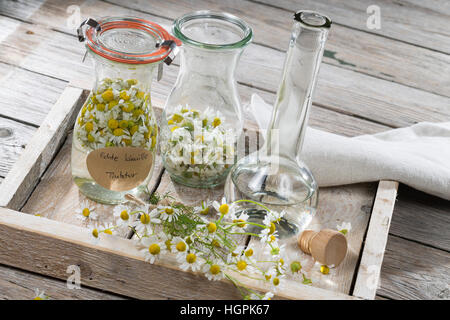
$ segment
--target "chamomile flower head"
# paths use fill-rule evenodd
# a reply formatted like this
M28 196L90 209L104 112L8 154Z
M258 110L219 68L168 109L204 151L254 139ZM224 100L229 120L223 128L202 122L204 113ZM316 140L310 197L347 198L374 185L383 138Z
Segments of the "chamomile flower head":
M118 226L127 225L132 225L132 211L128 206L122 205L118 205L114 207L113 213L115 218Z
M159 207L158 210L160 215L159 217L161 220L171 222L177 220L178 216L180 213L178 209L170 206L161 206L163 207Z
M224 215L225 216L229 213L233 211L234 205L232 204L227 203L226 199L227 198L223 197L220 203L218 201L214 201L213 204L214 209L216 210L218 215L220 216Z
M94 206L91 205L88 200L85 200L81 202L80 207L76 210L77 216L77 218L84 221L91 220L96 220L98 216L97 215Z
M177 256L177 260L181 263L180 268L185 271L190 270L194 271L194 272L198 271L202 268L205 263L205 261L198 252L190 251L191 252L187 252L183 255L184 254L180 255Z
M239 216L236 216L233 212L232 224L232 232L241 232L245 231L248 225L247 221L248 221L249 216L246 212L242 212Z
M172 248L172 252L174 252L178 254L179 256L184 257L189 250L189 245L186 240L178 236L177 236L172 239L172 244L173 244Z
M224 271L226 267L224 263L220 260L215 260L217 261L213 261L210 263L204 264L202 271L209 280L215 281L223 279L224 277L223 271Z
M138 235L145 236L153 234L155 224L161 224L161 219L157 218L159 215L158 210L154 209L149 212L149 206L142 206L135 211L140 212L139 218L133 223L133 227L134 227Z
M150 236L148 237L143 237L141 240L141 244L144 248L140 250L144 255L145 261L149 262L152 264L164 254L167 253L166 244L157 237L155 236Z
M345 235L350 231L352 227L350 222L344 222L341 224L336 226L337 230Z
M208 214L210 211L211 202L209 200L205 200L200 204L202 205L194 207L194 212L200 215L208 215Z
M33 300L49 300L49 296L46 295L44 290L42 290L42 291L37 288L35 290L35 296Z

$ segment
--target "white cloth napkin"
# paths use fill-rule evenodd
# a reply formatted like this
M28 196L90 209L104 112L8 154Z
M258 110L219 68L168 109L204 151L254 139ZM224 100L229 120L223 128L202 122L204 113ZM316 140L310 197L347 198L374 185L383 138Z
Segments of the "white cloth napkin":
M450 201L450 122L438 123L423 122L406 128L395 129L372 135L364 135L350 138L326 132L308 127L300 159L305 162L313 173L320 186L331 186L382 180L395 180L427 193L435 195ZM268 127L272 111L272 106L265 103L263 99L254 93L246 111L254 118L263 132Z

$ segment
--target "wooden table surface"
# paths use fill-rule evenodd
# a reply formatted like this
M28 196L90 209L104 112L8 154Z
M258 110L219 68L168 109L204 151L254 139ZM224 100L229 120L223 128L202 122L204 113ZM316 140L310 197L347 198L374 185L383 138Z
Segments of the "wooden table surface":
M92 78L93 72L90 63L82 63L83 47L77 40L73 27L80 18L119 15L130 15L143 17L168 27L173 19L189 11L203 9L223 10L237 15L245 20L253 27L255 38L243 55L236 75L243 104L248 101L252 93L256 92L269 102L274 100L288 43L293 12L299 9L317 10L331 17L333 24L325 52L311 113L310 126L348 136L381 132L388 129L408 126L421 121L450 122L450 1L444 0L421 1L417 0L259 0L253 1L229 0L150 0L110 1L0 0L0 184L69 81L73 79ZM394 213L382 270L378 299L450 299L450 202L420 192L401 184ZM126 298L92 289L67 290L65 282L5 266L0 265L0 299L33 299L35 287L52 293L52 299L121 299ZM154 84L153 95L164 100L176 78L178 65L166 69L163 81ZM381 24L379 29L369 29L367 21L373 13L367 11L372 4L380 9Z

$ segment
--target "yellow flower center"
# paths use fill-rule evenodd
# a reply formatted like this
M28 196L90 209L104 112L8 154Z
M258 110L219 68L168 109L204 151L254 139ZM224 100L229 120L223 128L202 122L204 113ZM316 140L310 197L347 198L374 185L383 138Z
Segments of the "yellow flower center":
M190 264L194 263L195 262L197 257L196 256L194 253L189 253L186 257L186 261Z
M211 222L207 225L208 232L210 233L214 233L217 229L217 227L215 223Z
M112 230L111 229L107 229L103 231L105 232L103 233L110 235L112 235Z
M219 211L221 214L225 214L224 215L228 213L229 209L229 208L228 204L223 204L219 207Z
M280 282L280 279L276 277L277 278L272 279L274 280L272 281L275 286L278 286Z
M95 141L94 135L93 137L90 133L89 135L88 133L87 140L92 143L93 142Z
M119 123L119 127L123 129L126 129L128 126L128 121L126 120L121 120Z
M186 249L186 244L182 241L181 241L177 243L176 247L177 251L182 252L184 252Z
M323 265L320 267L320 271L323 275L324 273L325 275L329 273L329 267L325 265Z
M99 104L97 104L97 110L100 111L104 111L105 109L105 104L101 103Z
M44 300L39 296L38 296L33 299L34 300Z
M221 123L221 122L220 118L215 118L213 121L213 126L216 127L220 125Z
M123 210L120 215L120 218L123 220L127 220L129 219L129 215L127 211L128 210Z
M157 244L152 244L149 246L149 250L150 254L155 255L159 254L160 252L160 246Z
M201 213L199 214L206 215L209 213L209 207L207 207L199 212Z
M267 281L271 279L272 276L270 275L265 275L265 278Z
M92 235L96 238L98 238L99 234L97 229L93 229L92 231Z
M245 256L250 257L253 255L253 250L251 249L249 249L245 252Z
M124 133L123 129L119 128L115 128L117 129L114 129L113 134L116 136L122 136Z
M220 274L219 273L221 269L219 265L214 264L214 266L213 264L210 268L210 273L214 275Z
M174 212L173 208L165 208L165 213L169 215L172 215Z
M272 222L271 221L269 232L269 234L273 234L275 232L276 228L275 224Z
M270 237L270 242L272 242L276 240L276 237L272 235Z
M284 264L284 261L281 257L279 261L281 266L285 265Z
M212 245L218 248L222 247L221 246L219 242L219 240L218 242L215 238L211 243Z
M302 267L300 263L301 262L295 261L293 261L290 266L291 271L294 273L298 272L300 271Z
M246 269L247 265L247 263L245 261L241 260L237 262L237 266L238 270L242 271Z
M150 222L150 218L149 214L146 213L142 213L144 214L141 214L140 218L140 222L143 224L148 224Z
M165 243L167 249L170 250L171 248L171 244L172 246L171 240L166 240Z
M84 208L82 212L83 216L88 217L89 217L90 213L90 212L89 208Z
M234 222L232 223L238 223L235 225L241 228L245 227L246 224L244 220L240 219L236 219L232 221Z
M85 129L88 133L89 132L93 130L93 123L91 122L87 122L85 125Z
M114 119L110 119L108 122L108 127L111 129L116 129L118 127L119 123L118 121Z
M101 95L104 100L108 102L112 101L114 99L114 95L112 91L113 90L106 90L106 91L101 94L103 95Z

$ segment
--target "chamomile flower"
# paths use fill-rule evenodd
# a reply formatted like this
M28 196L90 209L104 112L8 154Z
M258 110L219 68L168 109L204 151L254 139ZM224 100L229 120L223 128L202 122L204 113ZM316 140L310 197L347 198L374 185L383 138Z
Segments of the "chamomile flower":
M176 256L180 264L181 262L180 268L185 271L190 270L194 272L199 271L202 267L204 265L205 261L198 252L194 252L193 251L189 252L186 252L186 254Z
M155 236L151 236L149 237L144 237L140 240L141 244L144 248L140 250L144 255L145 261L149 262L152 264L163 255L167 252L166 246L167 245Z
M158 209L158 210L160 214L160 219L164 221L173 222L171 221L177 220L178 216L180 213L177 209L170 206L164 206L159 208Z
M210 210L211 202L209 200L205 200L200 204L202 205L194 207L194 212L201 215L206 215L208 214Z
M233 211L234 207L234 204L228 204L225 197L223 197L220 203L218 201L214 201L213 204L214 209L216 210L218 215L220 216L224 215L225 216L229 213Z
M138 219L134 222L132 226L134 227L138 235L143 236L149 235L153 234L154 230L154 224L160 224L161 220L156 217L160 215L159 214L156 209L152 210L153 211L148 212L148 206L143 206L139 208L136 210L141 212Z
M219 260L209 263L204 265L202 270L207 278L212 281L215 281L223 279L224 277L223 271L225 270L225 266L223 262Z
M231 232L244 232L248 225L247 223L249 216L247 213L243 212L238 216L236 216L233 212L232 225L233 223L232 227Z
M124 205L116 205L113 211L114 217L115 217L117 221L117 225L120 226L127 225L127 226L132 224L132 217L130 208Z
M341 224L336 226L337 230L345 235L349 232L350 232L350 231L352 227L350 222L344 222Z
M44 290L42 290L42 291L37 288L35 290L35 296L33 300L49 300L49 296L46 295Z
M173 247L172 248L173 252L177 253L177 259L180 258L180 259L185 258L186 253L189 251L189 246L185 239L181 239L183 238L176 236L178 237L174 237L172 240Z
M88 200L84 200L83 202L82 200L80 207L76 210L77 216L77 218L81 220L86 221L89 219L92 220L96 220L98 216L97 215L95 211L95 208L91 205L90 204Z

